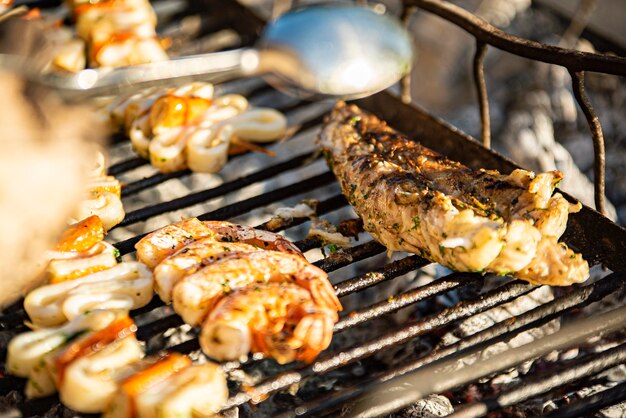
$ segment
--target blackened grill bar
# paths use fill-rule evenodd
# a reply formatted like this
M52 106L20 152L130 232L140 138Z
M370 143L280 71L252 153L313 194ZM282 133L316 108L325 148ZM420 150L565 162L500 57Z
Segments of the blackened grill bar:
M375 390L384 382L407 375L437 362L510 339L522 332L536 328L608 296L624 293L626 280L623 274L615 273L596 282L574 288L551 301L443 347L437 347L422 357L413 358L383 373L371 375L356 386L339 389L301 404L293 413L312 415L330 414L369 390ZM518 281L512 281L481 295L467 299L420 319L410 321L384 334L347 348L329 350L310 366L289 365L286 371L265 377L260 383L245 391L232 392L228 406L241 405L252 400L261 401L271 394L311 377L321 375L433 332L443 332L461 320L513 301L537 288ZM425 145L473 168L491 168L509 172L517 166L501 156L478 145L475 140L442 121L413 106L405 105L389 94L382 93L355 102L385 120L396 129L409 133ZM386 249L372 240L334 253L315 263L328 272L337 271L335 290L341 298L376 286L427 266L430 262L414 255L373 267L360 261L382 254ZM626 261L622 254L626 244L626 231L585 206L582 212L571 217L565 237L568 244L582 252L591 264L602 264L613 271L626 271ZM416 288L344 314L336 325L335 331L349 333L356 327L365 325L377 318L460 289L481 283L485 279L477 274L453 273ZM122 226L147 220L157 215L181 209L238 191L245 186L264 182L284 172L294 173L314 160L313 155L306 153L224 183L217 187L188 195L166 202L158 202L129 213ZM244 215L252 210L300 196L315 199L317 190L334 182L333 174L326 172L198 216L201 220L225 220ZM576 360L571 369L551 371L537 385L538 389L526 396L532 397L565 384L568 380L550 377L563 373L582 381L621 359L623 344L610 351ZM140 320L138 334L141 340L148 341L182 324L182 319L166 309L157 297L149 305L131 313ZM224 1L219 10L244 39L254 40L263 24L236 2ZM175 178L192 175L189 171L156 175L125 185L123 196L127 197ZM19 408L26 417L52 410L63 411L56 397L18 403ZM589 398L596 407L611 405L624 399L624 384L606 391L598 398ZM346 207L347 203L343 195L334 195L320 202L316 209L318 217ZM0 315L0 327L5 330L23 326L25 315L21 308ZM263 223L259 228L274 231L281 231L306 223L307 217ZM111 167L109 173L122 174L146 164L146 159L130 158ZM323 116L316 115L292 127L294 137L318 126ZM272 90L264 84L249 89L250 100L271 100ZM0 386L2 396L24 385L23 379L3 377ZM200 349L196 337L167 349L184 353ZM355 264L369 272L342 280L341 269ZM141 235L115 244L124 255L131 252ZM321 247L323 242L309 238L296 242L303 251ZM305 107L304 103L280 99L284 109L292 113ZM236 367L247 368L266 360L251 360ZM148 351L155 352L162 348L157 343ZM587 406L573 410L593 411ZM155 313L158 319L143 319Z

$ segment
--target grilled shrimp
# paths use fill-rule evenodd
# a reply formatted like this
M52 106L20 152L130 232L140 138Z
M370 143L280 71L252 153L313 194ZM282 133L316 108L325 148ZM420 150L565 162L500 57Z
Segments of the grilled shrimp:
M135 246L137 259L152 269L153 269L164 259L186 245L198 239L212 236L215 234L196 218L190 218L177 223L166 226L149 234L140 240Z
M106 270L77 279L40 287L34 290L27 295L24 302L24 307L32 322L37 326L50 326L59 325L89 310L98 309L117 309L130 310L145 306L151 299L153 295L152 289L153 285L152 274L149 269L137 262L126 262Z
M313 361L319 353L329 346L333 331L333 325L338 321L337 310L316 304L308 290L296 284L288 282L276 282L254 284L236 291L222 299L212 311L204 323L200 337L200 342L203 352L210 357L220 361L236 360L252 352L256 352L270 355L282 364L296 360L307 362Z
M174 254L166 258L154 268L155 289L162 300L166 303L171 302L172 290L176 284L185 276L194 273L200 268L222 258L227 255L239 252L250 252L258 250L258 247L248 244L236 242L230 243L217 241L212 237L200 239L189 244Z
M92 413L103 412L113 399L118 389L115 374L143 357L143 351L134 334L137 325L127 316L121 316L105 328L82 337L71 343L48 361L59 391L60 399L65 405L79 412Z
M303 257L299 249L282 235L224 221L201 221L196 218L192 218L169 225L151 233L142 239L135 245L138 260L153 269L166 258L190 243L198 239L212 237L219 242L240 242L256 246L260 248L296 254Z
M241 242L253 245L262 249L271 250L294 254L303 257L301 251L292 243L282 235L246 226L223 221L204 221L203 224L213 232L215 233L218 240L224 242Z
M174 288L173 295L173 307L186 323L193 325L199 325L219 300L232 291L236 290L254 283L273 282L293 282L310 291L313 299L318 305L336 310L342 310L341 305L324 271L309 263L299 256L293 254L262 250L248 253L236 253L215 262L182 279Z

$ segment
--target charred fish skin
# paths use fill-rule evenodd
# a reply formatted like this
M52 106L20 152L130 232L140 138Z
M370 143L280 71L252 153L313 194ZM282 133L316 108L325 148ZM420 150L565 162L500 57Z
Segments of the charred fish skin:
M474 170L437 153L396 131L374 116L363 111L356 106L339 102L326 119L318 140L329 166L336 176L344 194L363 221L365 229L390 251L404 251L414 253L457 271L488 272L504 275L509 274L532 283L556 285L567 285L586 280L589 274L587 261L557 240L565 230L568 214L580 210L581 204L571 204L559 193L552 193L564 175L557 171L536 175L520 168L507 175L491 170Z

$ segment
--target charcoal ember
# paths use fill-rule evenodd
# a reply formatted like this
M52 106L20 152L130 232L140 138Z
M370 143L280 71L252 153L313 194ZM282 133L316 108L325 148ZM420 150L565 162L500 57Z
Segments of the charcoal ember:
M594 414L594 417L599 418L622 418L626 416L626 402L621 402L621 403L605 408L601 410Z
M443 395L432 394L398 411L386 416L386 418L432 418L443 417L453 413L454 409L449 399ZM381 397L381 403L390 400L389 396L397 391L399 396L404 392L412 389L408 386L399 386L390 389L389 391L379 392L373 392L367 396L373 399ZM361 412L359 404L349 403L343 406L338 416L345 417L360 416ZM372 401L372 405L377 404Z
M438 395L430 395L425 398L420 400L413 404L389 416L389 418L434 418L447 416L455 411L449 399L444 396Z
M14 416L15 407L20 404L24 401L24 396L22 392L17 390L13 390L4 395L0 397L0 416L3 417L7 416L8 417Z
M447 346L498 323L514 317L553 300L552 289L546 286L542 286L526 295L519 297L513 301L473 316L463 321L442 337L440 346ZM486 359L512 348L518 347L539 339L558 331L560 327L559 322L552 321L542 326L523 332L506 342L499 342L485 349L476 355L458 361L457 368L472 364L479 359ZM499 384L508 382L517 377L519 372L526 373L533 362L526 362L517 369L510 373L505 373L495 379L494 383Z

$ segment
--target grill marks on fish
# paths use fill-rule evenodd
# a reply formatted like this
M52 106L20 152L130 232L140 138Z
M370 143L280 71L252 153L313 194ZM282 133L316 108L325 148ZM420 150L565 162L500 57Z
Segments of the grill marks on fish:
M325 158L337 177L343 192L363 220L364 228L391 251L406 251L415 253L458 271L488 271L500 274L511 274L531 282L562 285L583 281L588 277L588 266L581 256L557 241L565 229L568 213L579 211L580 205L569 204L560 193L553 194L554 189L563 176L557 171L536 175L524 170L516 170L507 176L492 170L475 170L450 160L387 126L384 122L352 105L339 103L327 118L319 139Z

